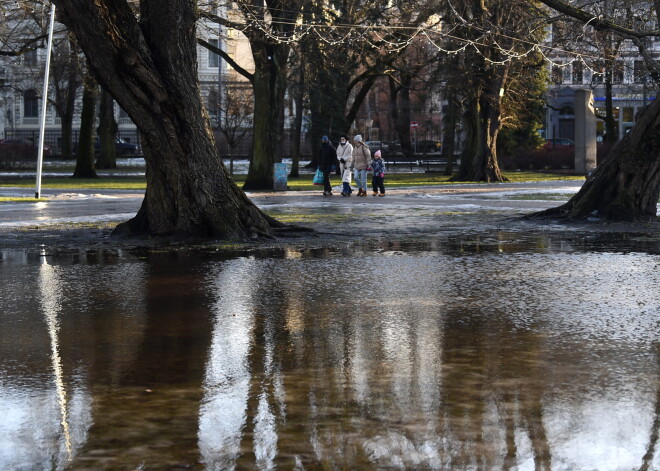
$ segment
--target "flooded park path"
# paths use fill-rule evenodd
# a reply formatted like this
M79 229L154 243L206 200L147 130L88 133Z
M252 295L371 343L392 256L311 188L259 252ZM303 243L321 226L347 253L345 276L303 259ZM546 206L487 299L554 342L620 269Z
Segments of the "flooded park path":
M291 242L262 249L169 246L67 245L42 243L34 246L6 243L0 251L0 469L25 470L78 469L248 469L458 469L659 470L660 377L660 244L656 234L602 230L590 231L512 223L511 214L557 202L526 197L519 200L465 192L452 208L440 195L393 192L389 208L378 199L364 201L286 200L257 196L260 206L280 216L295 214L326 231L335 229L341 236L315 243Z

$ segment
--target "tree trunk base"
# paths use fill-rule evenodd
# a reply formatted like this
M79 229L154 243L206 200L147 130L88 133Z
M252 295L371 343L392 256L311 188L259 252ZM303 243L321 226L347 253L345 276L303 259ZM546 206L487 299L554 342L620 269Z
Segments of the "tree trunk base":
M599 220L629 222L645 222L658 220L657 213L657 206L660 193L660 119L660 101L654 101L648 108L638 114L636 123L632 130L614 146L607 156L590 175L580 190L564 205L534 214L531 218L539 219L550 218L569 220Z
M125 222L118 224L111 233L111 236L125 236L129 237L134 236L154 235L149 224L149 220L145 205L145 200L142 205L136 216ZM311 233L315 232L313 229L301 226L286 224L260 211L260 215L267 223L269 228L276 234L307 233ZM258 228L254 227L250 227L249 232L249 239L275 239L274 235ZM158 234L158 236L165 237L178 237L173 232L166 234ZM182 238L189 239L191 235L185 234L180 236ZM210 240L213 237L205 237ZM206 239L200 236L199 239Z

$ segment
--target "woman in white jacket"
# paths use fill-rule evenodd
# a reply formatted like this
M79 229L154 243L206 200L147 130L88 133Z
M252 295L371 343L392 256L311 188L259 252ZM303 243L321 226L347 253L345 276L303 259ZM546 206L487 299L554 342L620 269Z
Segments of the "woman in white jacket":
M348 141L347 136L343 135L340 138L340 143L336 150L337 152L337 158L340 163L340 171L342 179L343 189L341 193L342 196L350 196L352 191L351 186L351 177L353 165L353 146Z

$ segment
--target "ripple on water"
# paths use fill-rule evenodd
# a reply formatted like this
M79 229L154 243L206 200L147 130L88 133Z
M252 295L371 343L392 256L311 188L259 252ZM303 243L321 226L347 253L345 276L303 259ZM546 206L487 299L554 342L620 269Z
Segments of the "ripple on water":
M96 254L54 255L43 259L4 257L0 272L0 407L10 419L0 423L0 468L18 463L54 463L66 468L65 441L72 448L74 465L97 469L145 466L261 469L265 468L430 469L475 469L477 461L495 468L533 468L538 462L552 469L637 469L645 456L658 397L660 284L658 255L551 249L533 250L526 244L502 249L496 236L472 240L469 251L459 252L455 243L417 249L388 245L373 250L351 247L224 259L181 253L162 253L105 257ZM654 456L649 468L660 465Z

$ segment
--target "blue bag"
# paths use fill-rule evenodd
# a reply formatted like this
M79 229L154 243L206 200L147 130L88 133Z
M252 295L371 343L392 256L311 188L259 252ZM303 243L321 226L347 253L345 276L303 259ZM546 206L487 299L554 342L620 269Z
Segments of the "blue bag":
M314 175L313 182L314 185L323 185L324 183L324 175L320 168L317 168L316 174Z

